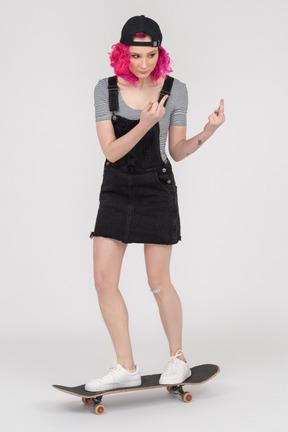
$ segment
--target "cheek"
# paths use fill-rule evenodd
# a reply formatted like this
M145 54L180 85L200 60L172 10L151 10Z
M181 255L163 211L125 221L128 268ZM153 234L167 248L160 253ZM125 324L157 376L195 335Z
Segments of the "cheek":
M154 56L153 58L153 62L156 66L156 64L158 60L158 56Z
M130 65L134 68L138 66L136 65L140 62L136 59L132 59L134 58L130 59Z
M135 62L132 60L130 60L129 67L132 69L134 69L135 65Z

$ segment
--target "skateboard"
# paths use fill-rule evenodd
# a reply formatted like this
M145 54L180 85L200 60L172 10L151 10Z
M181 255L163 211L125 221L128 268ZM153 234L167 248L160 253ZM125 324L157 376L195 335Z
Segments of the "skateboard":
M159 384L160 374L146 375L141 377L142 381L141 386L127 387L122 387L106 390L91 392L85 390L85 384L78 386L70 387L59 385L51 385L55 388L62 391L82 398L82 402L86 405L93 405L94 410L97 415L102 415L105 411L105 407L101 402L104 395L116 393L133 391L163 387L167 387L167 391L172 394L176 394L180 395L183 401L187 403L192 401L192 394L183 390L183 385L194 385L203 383L211 379L220 372L219 366L212 364L204 364L202 365L191 367L192 376L189 377L181 383L169 384Z

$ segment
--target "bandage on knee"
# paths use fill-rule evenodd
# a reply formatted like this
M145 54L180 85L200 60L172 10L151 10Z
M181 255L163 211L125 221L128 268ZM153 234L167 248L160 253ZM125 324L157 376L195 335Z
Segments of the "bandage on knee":
M160 292L160 289L151 290L153 289L149 290L154 293Z

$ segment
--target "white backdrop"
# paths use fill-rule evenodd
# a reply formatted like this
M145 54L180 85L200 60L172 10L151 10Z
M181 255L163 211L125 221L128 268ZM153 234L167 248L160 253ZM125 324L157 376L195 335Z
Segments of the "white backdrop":
M95 430L99 422L109 431L118 428L121 421L127 430L154 428L196 427L202 431L282 431L287 422L284 409L287 357L287 158L287 4L286 0L198 1L156 2L65 0L36 1L0 0L1 78L0 82L1 148L0 166L1 210L1 392L3 413L0 418L14 432L22 425L23 430ZM95 125L93 91L98 79L115 74L107 57L113 44L119 41L122 27L129 17L144 14L158 21L163 35L162 45L173 60L171 75L186 83L189 94L187 139L199 133L223 97L226 121L202 147L180 163L173 161L166 146L178 187L182 240L172 249L171 278L183 305L183 350L190 365L217 363L222 369L218 376L202 386L185 387L194 394L192 404L185 404L163 389L107 396L105 416L97 417L75 397L55 391L50 384L79 385L104 372L113 359L114 349L101 315L93 280L92 239L88 238L94 226L105 158L98 142ZM161 323L157 305L147 283L143 244L130 244L125 252L119 287L127 304L134 358L142 374L161 373L169 355L168 342Z

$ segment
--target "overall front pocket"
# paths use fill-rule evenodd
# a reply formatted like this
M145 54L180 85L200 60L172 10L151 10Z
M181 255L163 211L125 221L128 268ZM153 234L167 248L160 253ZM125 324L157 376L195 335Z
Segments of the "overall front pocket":
M172 197L174 198L175 194L175 187L174 180L169 174L169 172L163 173L161 172L160 174L156 169L155 174L155 176L157 183L161 185L162 187L166 192L168 194Z

